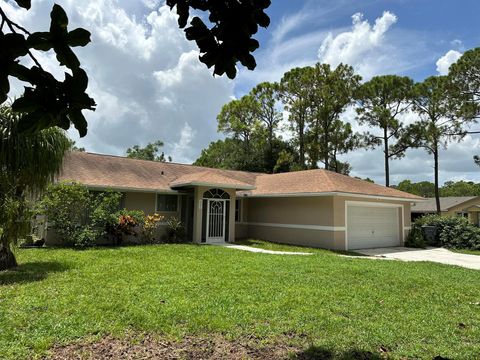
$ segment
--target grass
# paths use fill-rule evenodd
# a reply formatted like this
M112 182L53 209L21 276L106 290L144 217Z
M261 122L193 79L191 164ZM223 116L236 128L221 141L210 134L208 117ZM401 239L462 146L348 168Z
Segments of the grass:
M480 250L473 250L455 249L448 249L451 251L459 253L474 255L480 255Z
M246 245L251 247L277 251L303 252L317 253L319 252L328 253L328 251L321 249L317 249L305 247L288 245L277 243L270 242L262 240L250 239L239 239L241 240L236 240L235 244L242 245Z
M335 253L343 255L356 256L365 256L365 255L352 251L346 251L340 250L334 251L315 248L299 246L295 246L277 243L262 240L252 239L239 239L241 240L236 240L235 244L242 245L246 245L251 247L277 251L300 252L317 253L330 254Z
M432 358L438 355L448 358L478 358L480 351L480 271L431 263L411 263L342 257L324 250L312 250L313 256L287 256L252 253L214 246L176 245L161 245L84 250L52 249L26 249L17 251L20 267L13 271L0 272L0 359L34 358L44 355L52 345L98 338L109 334L120 337L127 332L157 334L170 338L180 338L184 335L197 336L220 333L230 339L239 339L251 336L261 337L266 342L284 339L306 349L312 346L335 355L354 353L387 351L390 358ZM272 244L271 248L297 250L293 247Z

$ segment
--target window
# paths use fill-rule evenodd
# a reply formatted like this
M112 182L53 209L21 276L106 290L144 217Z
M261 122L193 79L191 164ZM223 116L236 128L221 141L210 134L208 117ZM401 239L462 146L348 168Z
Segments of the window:
M178 196L176 195L171 195L157 194L157 200L156 211L161 212L175 212L177 211L178 201Z
M241 222L241 199L237 199L235 202L235 221L237 222Z
M230 197L228 193L220 189L211 189L203 193L203 199L210 198L217 199L215 198L222 199L230 199Z
M468 212L457 212L456 215L460 217L468 218Z

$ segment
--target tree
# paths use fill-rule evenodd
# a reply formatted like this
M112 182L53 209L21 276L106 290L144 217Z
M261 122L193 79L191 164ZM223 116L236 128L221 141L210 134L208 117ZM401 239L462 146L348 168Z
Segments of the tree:
M137 159L155 161L164 162L166 161L164 151L159 154L160 148L164 146L164 142L158 140L153 143L149 143L143 148L138 145L134 145L133 147L126 150L127 157ZM171 163L172 159L171 156L169 156L168 159Z
M16 99L12 105L14 111L23 113L18 130L39 130L55 126L67 129L73 124L82 138L87 132L87 124L82 110L95 110L95 101L85 93L88 83L88 75L80 68L80 61L72 50L73 47L86 46L90 41L90 34L87 30L80 28L69 31L67 14L60 5L54 4L50 15L51 19L49 31L39 32L31 32L21 25L11 20L0 5L0 104L6 101L10 88L10 77L30 84L20 98ZM201 53L200 60L210 68L214 66L214 74L221 75L226 73L228 77L234 78L236 74L235 65L238 61L252 71L256 66L255 59L251 53L259 47L258 41L253 38L259 27L268 27L270 20L264 10L270 6L270 0L235 0L213 1L183 0L167 0L167 5L177 10L179 28L185 28L186 39L195 41ZM47 52L53 50L59 65L68 68L63 81L59 81L48 71L44 69L32 50ZM208 15L207 25L199 16L192 16L187 28L191 8L197 13L205 11ZM22 8L29 10L31 6L31 0L13 0ZM28 57L34 62L30 69L22 61Z
M477 184L471 181L446 181L440 189L440 194L445 197L450 196L480 196L480 184Z
M413 183L409 180L403 180L396 186L392 186L401 191L424 197L435 197L435 186L433 183L426 181L419 182L417 183Z
M276 161L274 154L274 143L276 139L276 132L282 119L282 114L277 109L277 102L278 84L274 83L263 82L259 84L250 92L250 96L255 100L256 112L256 116L258 119L261 127L265 129L268 147L266 161L269 167L273 171Z
M290 171L296 169L295 165L298 161L294 154L293 150L288 143L276 137L273 142L273 157L274 163L270 164L269 157L270 153L264 142L255 136L251 144L251 148L248 154L244 152L244 143L239 139L226 138L225 140L220 140L210 143L208 147L202 150L201 154L198 159L194 162L194 165L207 167L266 173L270 173Z
M311 101L310 97L312 85L311 81L312 77L312 68L294 68L284 74L281 80L279 88L279 97L282 101L287 112L289 113L288 118L291 129L295 136L293 141L298 148L299 156L299 164L301 169L306 169L306 161L305 157L306 151L306 143L305 134L308 120L310 115L311 107Z
M72 151L85 152L85 148L83 147L78 147L76 146L76 142L73 140L69 139L70 149Z
M329 141L324 143L323 137L320 137L320 143L323 143L327 147L328 159L328 167L325 166L326 169L347 175L351 172L351 165L347 162L340 162L337 158L338 155L344 154L361 146L361 141L360 136L352 131L351 124L342 122L341 120L337 119L330 126Z
M351 131L351 126L343 123L339 118L346 108L353 100L353 96L359 85L361 77L355 74L352 66L340 64L337 68L332 70L329 64L316 64L309 72L311 76L312 87L309 91L311 108L311 116L309 119L309 154L311 167L317 167L317 162L322 161L326 170L338 169L336 158L337 154L344 153L354 149L358 145L357 138Z
M454 89L463 96L472 98L477 108L479 106L480 96L480 48L477 48L466 51L458 61L450 66L448 76ZM475 164L480 165L480 157L475 154L474 159Z
M413 86L413 81L407 77L401 77L396 75L374 76L372 79L361 86L357 94L358 107L356 109L358 115L357 118L360 124L366 124L372 127L377 127L381 129L382 134L378 136L368 133L369 143L375 147L383 144L385 175L385 186L390 187L390 179L389 160L405 156L406 146L397 140L402 139L404 127L398 117L406 112L410 105L410 99Z
M446 181L439 189L440 194L442 197L459 196L480 196L480 184L469 181ZM435 197L435 186L432 182L424 181L413 183L409 180L404 180L394 187L399 190L424 197Z
M412 106L419 119L418 121L410 126L405 136L409 138L409 141L419 147L426 149L428 154L433 155L434 165L434 183L437 213L441 214L439 187L439 152L441 148L446 149L449 143L453 141L461 141L466 134L464 126L475 120L475 114L469 111L465 112L465 105L471 101L469 95L465 98L461 97L457 92L452 92L449 79L445 76L433 76L426 79L421 83L417 83L414 87Z
M257 111L257 105L255 101L251 96L246 95L239 99L231 101L222 107L221 111L217 117L218 125L218 131L223 132L224 134L232 136L233 139L241 140L244 145L244 149L247 154L250 150L250 141L253 135L255 128L258 124Z
M476 48L465 52L460 59L449 68L449 78L454 86L464 95L468 95L473 96L476 100L480 99L480 48Z
M24 235L29 221L27 209L26 195L38 193L44 189L47 185L60 170L64 155L68 150L70 146L69 140L63 131L57 128L52 128L32 133L25 133L19 130L23 116L14 114L10 108L4 107L0 109L0 211L1 215L0 220L0 271L16 265L16 261L10 245L15 244L19 236Z

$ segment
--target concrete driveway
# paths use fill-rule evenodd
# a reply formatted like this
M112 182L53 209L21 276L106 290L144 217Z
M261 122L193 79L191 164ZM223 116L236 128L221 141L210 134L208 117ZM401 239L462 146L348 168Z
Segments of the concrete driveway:
M406 261L425 261L436 262L449 265L455 265L471 269L480 270L480 256L456 253L443 248L428 248L424 249L400 247L392 247L390 248L379 248L355 250L355 252L381 259L392 259Z

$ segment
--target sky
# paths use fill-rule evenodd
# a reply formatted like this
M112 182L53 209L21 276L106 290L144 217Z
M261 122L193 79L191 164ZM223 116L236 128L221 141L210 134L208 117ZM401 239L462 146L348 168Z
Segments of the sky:
M192 163L210 142L223 138L217 131L216 117L222 105L249 92L252 87L263 81L279 81L284 73L293 67L313 65L317 62L325 62L335 66L342 62L352 65L365 81L376 75L393 74L409 76L418 82L429 76L447 73L449 66L459 58L463 52L480 45L480 29L478 22L479 0L294 0L274 0L267 12L271 19L269 29L261 29L255 37L260 41L260 48L254 54L258 67L252 72L240 66L236 80L212 75L212 71L199 61L196 45L186 40L183 31L178 28L175 15L160 0L57 0L69 16L71 29L82 26L92 32L92 43L84 48L76 48L76 52L90 79L88 92L97 102L96 112L84 112L89 125L88 135L80 140L74 128L68 134L89 152L124 155L127 148L136 144L143 145L160 139L165 142L164 150L175 162ZM461 143L451 145L440 153L440 178L442 182L450 180L470 180L480 182L480 169L472 161L473 154L480 154L480 139L479 135L466 137ZM432 157L420 149L408 150L404 158L391 161L391 182L395 184L404 179L433 181ZM379 184L384 182L382 149L355 151L341 157L352 165L351 175L370 178ZM33 0L30 12L17 8L12 1L0 0L0 4L14 20L35 31L47 30L52 1ZM61 80L65 69L59 68L53 54L40 54L40 61ZM356 131L367 130L355 124L355 111L348 109L341 119L352 123ZM12 87L11 97L21 94L21 84L17 83ZM408 114L405 122L415 121L414 115ZM479 123L471 129L480 129Z

